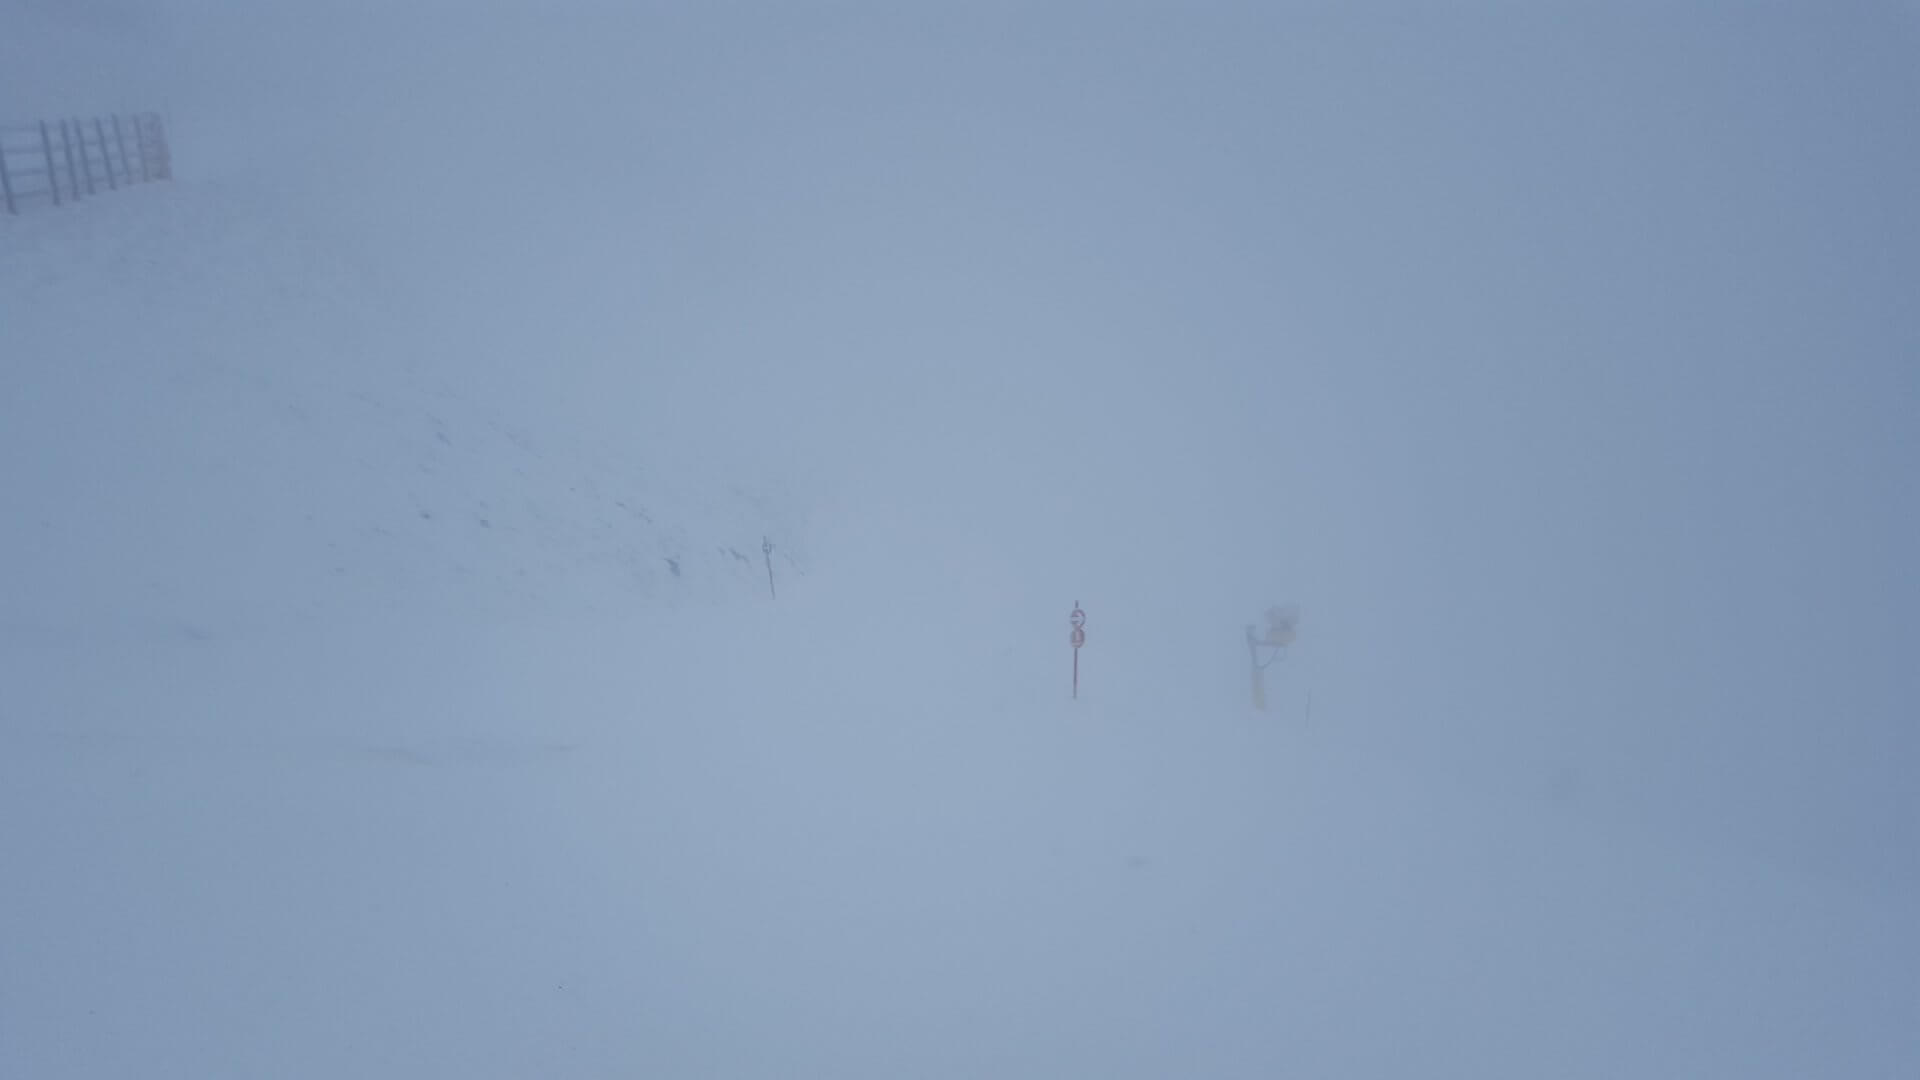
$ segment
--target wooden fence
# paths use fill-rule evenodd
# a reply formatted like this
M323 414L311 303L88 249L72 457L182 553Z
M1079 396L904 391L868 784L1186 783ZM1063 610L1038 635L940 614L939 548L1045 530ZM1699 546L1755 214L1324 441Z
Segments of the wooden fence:
M31 125L0 125L0 207L8 214L19 214L21 207L43 202L57 206L133 184L171 179L170 156L161 117L153 113L80 119L43 120Z

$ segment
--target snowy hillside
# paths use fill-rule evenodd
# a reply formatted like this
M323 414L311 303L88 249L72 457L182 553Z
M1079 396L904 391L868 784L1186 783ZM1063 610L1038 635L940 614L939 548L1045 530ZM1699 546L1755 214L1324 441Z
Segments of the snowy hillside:
M0 429L0 481L12 504L0 534L12 568L5 580L5 624L13 632L137 623L157 632L208 634L349 610L624 610L740 596L765 587L762 538L779 534L781 569L792 572L799 539L772 501L655 461L613 457L565 431L541 430L515 417L511 400L488 400L483 376L456 383L431 377L425 348L376 275L342 257L343 246L284 207L219 186L162 185L0 224L0 311L8 352Z
M1916 77L1902 16L1869 13L1432 10L1376 5L675 5L63 0L0 16L0 109L80 113L122 100L169 114L178 180L0 221L0 1080L1053 1079L1909 1077L1920 1075L1920 574L1920 417ZM1254 707L1246 625L1291 600L1304 617ZM1068 618L1087 613L1076 700Z
M0 804L7 932L0 940L0 1074L24 1077L1185 1076L1339 1075L1614 1076L1674 1068L1748 1076L1875 1075L1886 1055L1914 1052L1912 920L1901 901L1612 819L1568 776L1460 775L1385 755L1310 637L1273 674L1272 711L1249 713L1237 629L1189 595L1196 579L1133 580L1125 554L1086 557L1093 612L1083 701L1066 701L1065 613L1041 581L961 516L840 504L819 535L832 554L770 604L751 543L786 524L757 503L595 458L414 373L377 333L381 292L333 247L220 186L185 183L10 226L4 282L10 340L4 465L10 497Z

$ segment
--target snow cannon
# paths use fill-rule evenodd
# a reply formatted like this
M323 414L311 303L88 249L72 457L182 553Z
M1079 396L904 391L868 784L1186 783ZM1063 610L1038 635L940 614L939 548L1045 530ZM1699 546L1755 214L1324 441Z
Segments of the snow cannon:
M1274 648L1284 648L1294 643L1297 638L1299 615L1298 609L1289 605L1269 608L1266 613L1267 625L1262 644Z
M1262 631L1250 624L1245 627L1246 640L1250 655L1252 704L1255 709L1266 710L1266 701L1264 672L1284 655L1286 648L1296 641L1299 618L1299 611L1291 605L1279 605L1268 609L1266 613L1267 627ZM1272 650L1263 660L1262 649Z

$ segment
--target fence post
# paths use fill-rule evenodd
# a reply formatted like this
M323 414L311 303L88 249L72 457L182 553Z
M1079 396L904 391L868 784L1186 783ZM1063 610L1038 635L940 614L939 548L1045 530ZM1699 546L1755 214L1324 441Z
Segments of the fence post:
M116 144L119 150L122 167L125 171L130 185L135 182L131 169L131 163L128 157L119 116L116 112L112 117L113 127Z
M66 161L70 194L74 201L79 201L81 197L79 186L80 177L73 153L71 125L69 120L62 118L61 123L63 153Z
M4 134L0 134L0 195L4 195L4 202L6 210L9 215L18 215L12 183L7 164L6 155L5 138Z
M111 154L105 136L104 127L100 119L96 116L94 120L96 135L102 154L103 163L111 191L117 191L118 185Z
M47 123L42 119L39 124L42 145L46 166L46 174L54 205L58 207L62 202L59 189L59 179Z
M152 178L149 166L145 128L143 120L140 114L134 114L130 117L135 137L135 148L140 157L142 169L141 175L143 182L151 182Z
M90 158L85 141L84 126L80 120L76 119L72 123L78 146L80 160L87 184L87 196L97 196L97 190L94 179Z

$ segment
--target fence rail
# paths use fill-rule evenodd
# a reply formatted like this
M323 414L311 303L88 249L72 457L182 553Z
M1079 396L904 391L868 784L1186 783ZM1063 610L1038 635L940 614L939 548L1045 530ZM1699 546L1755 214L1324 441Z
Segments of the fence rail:
M154 113L41 120L33 125L0 125L0 210L17 215L21 207L43 202L56 206L117 190L123 185L171 179L170 154L161 117Z

